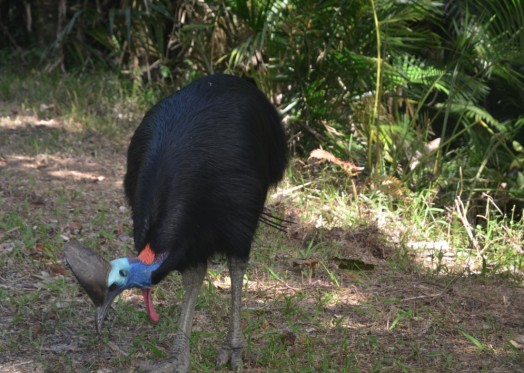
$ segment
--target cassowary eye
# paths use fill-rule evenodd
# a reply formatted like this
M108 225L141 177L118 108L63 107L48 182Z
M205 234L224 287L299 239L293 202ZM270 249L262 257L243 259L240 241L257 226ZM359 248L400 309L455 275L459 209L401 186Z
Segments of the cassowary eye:
M96 324L98 333L114 296L124 289L141 288L146 310L151 321L157 323L159 316L154 309L151 297L151 286L159 282L172 270L181 271L184 296L179 324L174 341L176 355L162 364L165 370L188 372L190 359L188 339L191 335L198 292L205 278L208 259L227 248L229 271L232 285L230 315L231 325L223 346L219 351L218 366L230 363L233 370L242 369L242 352L247 344L243 335L240 310L244 277L255 230L259 222L280 229L284 220L262 211L269 186L277 185L285 173L288 161L287 138L277 110L256 86L246 80L228 75L217 75L204 78L166 98L151 109L134 132L127 152L128 158L124 189L132 210L133 226L140 252L137 258L122 258L112 261L107 281L119 285L114 291L104 293L103 314L97 314ZM146 370L157 371L153 362ZM192 231L204 232L202 237Z

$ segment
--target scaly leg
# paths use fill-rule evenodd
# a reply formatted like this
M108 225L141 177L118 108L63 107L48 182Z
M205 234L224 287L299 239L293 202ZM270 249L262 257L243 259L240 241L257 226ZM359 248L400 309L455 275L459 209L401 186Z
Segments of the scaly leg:
M189 339L191 334L195 304L206 273L207 265L200 265L200 266L189 269L182 273L182 281L185 292L181 308L181 314L178 323L178 329L175 338L172 357L161 361L148 364L141 367L143 372L173 373L171 372L183 373L187 372L189 368L190 362Z
M243 277L247 267L248 262L247 258L241 258L229 257L228 262L231 281L231 307L230 328L218 357L217 365L220 366L230 362L232 370L238 371L242 370L243 366L242 355L243 351L247 346L241 327L241 319L240 314L242 297Z

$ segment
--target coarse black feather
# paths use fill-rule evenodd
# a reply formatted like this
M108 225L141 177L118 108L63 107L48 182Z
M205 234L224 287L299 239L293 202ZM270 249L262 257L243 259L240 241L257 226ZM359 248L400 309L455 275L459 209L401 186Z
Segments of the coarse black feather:
M290 224L294 224L295 222L291 220L288 220L277 216L265 210L260 214L259 221L265 224L282 232L288 231L287 230L287 225Z
M281 181L288 159L285 135L278 113L265 96L250 82L228 75L213 75L196 81L178 92L162 100L147 113L132 137L128 152L127 171L124 182L126 196L132 208L135 248L139 253L148 242L155 253L168 253L167 258L153 274L153 283L157 283L172 270L182 270L206 261L214 253L223 253L229 256L248 257L254 233L259 220L278 228L283 219L272 219L262 214L268 188Z

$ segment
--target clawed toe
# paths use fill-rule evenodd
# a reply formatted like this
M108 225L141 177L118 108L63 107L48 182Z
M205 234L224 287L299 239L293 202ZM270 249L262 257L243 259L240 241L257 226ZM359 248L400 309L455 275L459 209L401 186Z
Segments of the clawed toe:
M217 362L217 366L220 367L230 363L231 369L238 372L242 371L243 365L243 357L244 347L234 348L228 346L224 346L221 350L218 357Z
M240 332L230 332L226 338L219 353L217 361L217 366L221 367L229 363L232 370L238 372L243 369L243 357L245 349L247 346L247 344L242 333Z
M189 339L183 332L179 332L175 335L175 339L173 347L173 356L169 358L162 360L151 362L145 362L140 365L138 371L142 373L184 373L189 370L190 362Z

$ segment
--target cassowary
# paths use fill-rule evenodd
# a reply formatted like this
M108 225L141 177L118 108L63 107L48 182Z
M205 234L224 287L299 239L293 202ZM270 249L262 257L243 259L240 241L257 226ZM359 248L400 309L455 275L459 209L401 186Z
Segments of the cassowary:
M273 106L255 85L243 79L227 75L214 75L200 79L156 104L146 115L132 137L128 151L127 170L124 181L125 194L132 210L135 249L138 253L137 257L116 259L108 263L95 252L77 243L68 243L65 248L66 261L96 306L96 327L98 332L115 297L125 289L141 288L147 311L152 322L159 321L151 297L151 288L174 270L181 272L185 292L174 343L172 358L141 368L157 372L167 371L186 372L189 367L189 345L196 299L206 273L208 259L215 254L224 254L227 258L231 281L231 307L230 328L218 358L218 366L229 362L234 370L242 368L242 353L246 345L240 324L241 297L243 278L248 262L252 240L262 213L268 190L282 179L288 160L285 135L278 113Z

